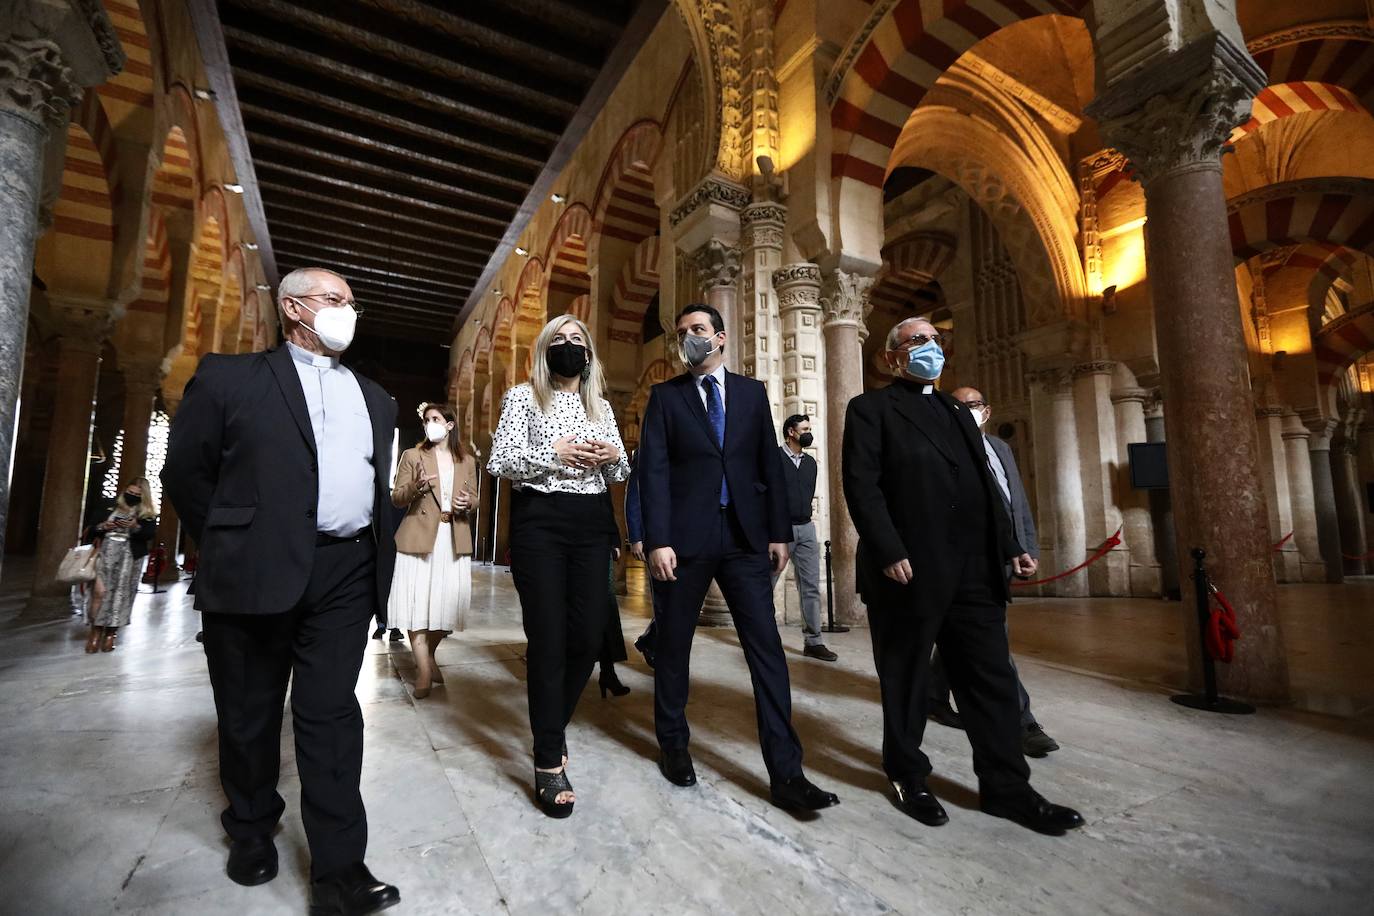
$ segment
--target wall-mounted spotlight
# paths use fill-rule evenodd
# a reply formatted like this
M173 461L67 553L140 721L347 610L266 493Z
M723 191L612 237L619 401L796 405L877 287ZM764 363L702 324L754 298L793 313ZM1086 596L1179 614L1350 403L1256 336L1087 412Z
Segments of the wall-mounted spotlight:
M528 250L522 247L515 247L515 253L519 256L525 257L529 254Z
M265 292L270 291L270 286L265 283L258 283L255 288L259 291Z
M1104 289L1102 295L1102 310L1104 314L1109 315L1114 314L1117 309L1115 300L1118 286L1112 285Z
M244 188L241 184L233 183L231 184L225 184L224 189L236 194L244 194Z
M1273 355L1272 366L1274 371L1281 371L1284 367L1288 355L1285 350L1278 350Z
M492 290L492 295L499 297L502 293L501 289L497 288Z
M243 246L246 250L253 251L259 250L259 245L254 242L242 242Z
M563 195L555 192L551 196L552 202L556 204L560 204L566 201L566 197Z
M212 90L204 88L195 88L193 92L194 97L203 101L210 101L215 99L216 95Z

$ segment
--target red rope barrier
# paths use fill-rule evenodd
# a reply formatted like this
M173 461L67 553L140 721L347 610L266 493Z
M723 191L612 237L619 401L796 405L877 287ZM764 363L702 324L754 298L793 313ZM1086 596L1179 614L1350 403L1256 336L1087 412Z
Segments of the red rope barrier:
M1354 556L1342 553L1342 558L1349 560L1365 560L1374 559L1374 551L1372 551L1363 555Z
M1280 540L1280 541L1273 545L1272 549L1276 552L1280 550L1294 535L1294 531L1291 531Z
M1013 581L1012 586L1017 587L1029 587L1047 584L1072 575L1099 560L1114 548L1120 545L1122 529L1118 528L1117 532L1110 537L1099 547L1095 553L1084 562L1070 569L1049 578L1030 581Z
M1217 661L1229 663L1234 659L1234 643L1241 635L1236 619L1236 614L1233 607L1221 592L1209 583L1210 595L1218 606L1211 609L1206 634L1206 643L1208 654Z

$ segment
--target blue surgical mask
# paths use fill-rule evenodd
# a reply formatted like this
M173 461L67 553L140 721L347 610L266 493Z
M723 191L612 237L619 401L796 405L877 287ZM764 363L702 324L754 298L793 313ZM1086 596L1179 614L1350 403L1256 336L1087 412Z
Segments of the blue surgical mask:
M943 368L945 361L945 356L939 344L932 340L909 351L906 370L909 375L922 380L932 381L938 378Z

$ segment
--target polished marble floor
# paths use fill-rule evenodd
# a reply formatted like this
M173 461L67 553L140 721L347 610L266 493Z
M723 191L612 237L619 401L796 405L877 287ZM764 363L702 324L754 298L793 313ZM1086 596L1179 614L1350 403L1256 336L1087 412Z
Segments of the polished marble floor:
M699 787L682 791L665 783L655 770L650 678L637 659L619 669L632 694L604 701L590 687L570 733L571 774L581 797L570 821L549 821L532 806L518 608L506 572L479 567L471 627L440 651L448 684L423 702L408 696L409 657L405 644L370 642L358 691L368 724L363 790L369 806L371 867L403 890L399 913L777 914L782 913L1158 914L1369 913L1374 885L1374 686L1367 672L1374 626L1374 582L1281 589L1298 707L1241 718L1216 717L1176 707L1165 698L1183 670L1177 604L1137 600L1025 601L1013 611L1013 638L1036 713L1064 749L1033 765L1035 784L1050 798L1078 805L1090 825L1069 838L1045 838L978 813L967 745L961 733L932 724L927 740L952 823L927 829L892 809L879 772L877 692L866 629L831 637L836 665L802 658L798 631L786 631L798 728L812 778L841 795L842 804L811 821L795 819L767 804L746 671L731 631L700 631L694 657L692 718ZM277 839L283 874L267 886L245 890L224 879L211 696L184 588L142 597L117 652L86 657L77 620L32 624L22 619L24 563L9 561L0 598L0 913L69 914L137 913L208 914L304 913L306 861L288 727L281 784L289 809ZM622 614L630 638L644 620L642 601L627 601Z

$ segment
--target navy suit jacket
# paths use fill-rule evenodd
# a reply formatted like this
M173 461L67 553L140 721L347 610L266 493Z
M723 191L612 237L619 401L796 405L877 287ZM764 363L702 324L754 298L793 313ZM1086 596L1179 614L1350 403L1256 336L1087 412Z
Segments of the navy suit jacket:
M653 386L643 418L636 473L643 519L645 551L669 545L680 558L698 556L714 547L710 539L718 532L719 483L723 474L728 483L733 508L751 550L766 553L769 544L791 541L784 473L766 387L755 380L727 371L725 385L726 424L723 447L716 442L694 375L687 373Z
M639 488L637 454L635 459L631 461L631 474L628 480L625 496L625 514L627 533L627 538L630 543L640 542L644 540L644 529Z

